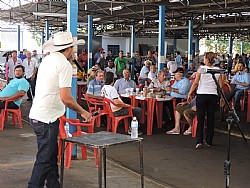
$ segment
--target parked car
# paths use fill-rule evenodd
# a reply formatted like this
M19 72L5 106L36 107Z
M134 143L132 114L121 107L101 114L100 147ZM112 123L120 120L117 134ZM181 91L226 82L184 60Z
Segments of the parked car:
M0 71L1 73L5 73L5 68L6 58L8 54L12 52L13 51L0 51Z

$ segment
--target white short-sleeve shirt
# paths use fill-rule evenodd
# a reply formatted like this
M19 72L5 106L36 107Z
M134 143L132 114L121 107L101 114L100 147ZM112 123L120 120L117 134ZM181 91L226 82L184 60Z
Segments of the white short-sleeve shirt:
M14 70L17 65L22 65L22 60L18 58L17 59L16 63L15 61L14 63L13 58L10 58L8 61L7 65L7 69L9 69L8 77L11 78L15 78Z
M114 99L118 99L121 100L117 91L114 86L108 85L104 85L102 88L101 92L101 96L105 97L113 101ZM113 112L117 111L121 109L121 107L117 107L112 104L110 105Z
M36 94L30 111L29 118L37 120L46 123L50 123L55 121L61 116L65 113L65 106L60 98L60 89L62 88L71 87L72 81L72 66L63 54L59 52L54 52L44 58L39 68L36 85Z
M32 77L33 73L34 73L34 69L38 67L38 64L36 59L35 58L31 58L30 60L30 64L28 64L28 58L26 58L25 60L24 58L23 65L25 68L25 76L27 79Z

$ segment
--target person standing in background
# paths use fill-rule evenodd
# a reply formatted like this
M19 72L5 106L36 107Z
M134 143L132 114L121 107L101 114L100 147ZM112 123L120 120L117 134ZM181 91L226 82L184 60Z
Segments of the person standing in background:
M207 127L206 140L205 144L208 146L211 146L213 141L214 131L214 118L218 100L218 97L217 86L210 73L201 74L199 71L200 69L197 72L196 77L190 90L188 94L188 101L190 104L193 97L193 93L198 86L196 102L198 122L197 129L196 145L195 148L198 149L202 147L203 145L203 139L204 127L205 115L207 115ZM216 58L217 54L212 52L208 52L204 54L204 60L205 66L201 66L201 68L212 69L218 69L220 68L213 66L215 57ZM220 87L222 87L223 81L223 77L219 74L215 74L216 79L219 81ZM221 99L221 103L224 103L223 99Z
M37 60L35 58L31 58L31 52L27 51L26 56L28 57L23 61L23 65L25 69L25 77L26 79L29 83L31 87L28 91L27 94L28 97L27 101L32 101L35 95L35 78L37 73L38 65Z

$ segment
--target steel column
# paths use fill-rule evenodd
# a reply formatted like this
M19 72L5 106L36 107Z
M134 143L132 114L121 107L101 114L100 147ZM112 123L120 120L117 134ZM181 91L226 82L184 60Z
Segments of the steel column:
M191 62L193 58L192 53L192 46L193 32L193 21L191 20L189 20L189 24L188 35L188 70L190 66L190 62Z
M165 45L164 47L165 33L165 6L159 6L159 31L158 48L158 70L159 72L162 68L163 69L165 62L165 55L164 53L165 49L164 51Z

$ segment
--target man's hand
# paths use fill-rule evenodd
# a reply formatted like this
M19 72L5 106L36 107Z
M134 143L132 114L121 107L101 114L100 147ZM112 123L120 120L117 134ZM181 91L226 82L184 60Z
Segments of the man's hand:
M186 101L178 103L182 106L188 104L188 102Z
M190 109L193 111L197 111L197 110L196 106L194 106Z
M159 92L161 91L161 88L159 87L155 88L154 87L154 91Z
M167 86L166 89L168 91L172 91L172 88L169 86Z
M84 122L90 122L92 119L92 117L90 113L86 112L85 112L81 114L81 117L85 118L84 119L83 123Z
M8 100L8 97L0 97L0 101L4 101Z
M31 80L34 80L35 79L35 75L32 75Z

